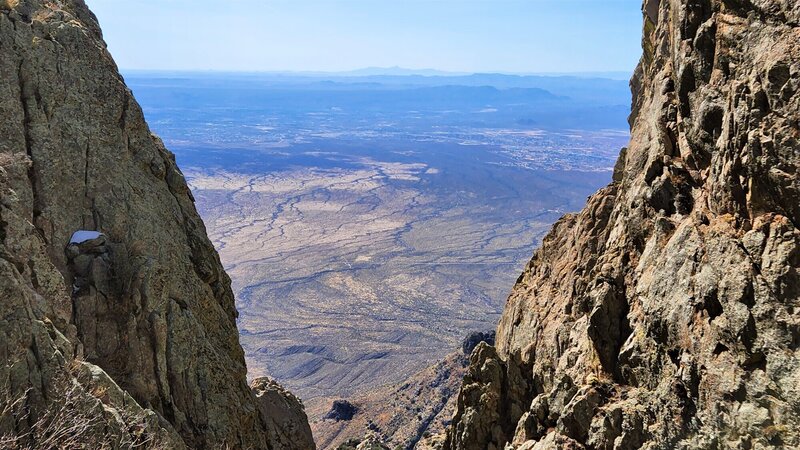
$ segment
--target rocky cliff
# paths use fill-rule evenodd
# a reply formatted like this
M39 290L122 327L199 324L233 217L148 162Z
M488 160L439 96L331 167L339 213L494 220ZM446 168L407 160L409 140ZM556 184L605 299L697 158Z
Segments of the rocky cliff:
M106 48L97 21L82 0L0 0L0 293L0 410L0 447L43 445L71 436L99 447L126 447L143 444L167 448L313 448L309 427L299 401L267 380L256 381L254 394L246 383L246 370L235 321L237 315L229 280L197 214L191 194L171 154L150 131ZM60 430L64 422L81 429Z
M634 97L630 148L622 152L611 184L594 195L579 214L566 216L557 223L516 283L499 325L496 348L481 344L473 354L459 397L457 411L444 448L452 449L548 449L797 448L800 444L800 192L800 3L792 0L647 0L644 5L644 54L632 82Z

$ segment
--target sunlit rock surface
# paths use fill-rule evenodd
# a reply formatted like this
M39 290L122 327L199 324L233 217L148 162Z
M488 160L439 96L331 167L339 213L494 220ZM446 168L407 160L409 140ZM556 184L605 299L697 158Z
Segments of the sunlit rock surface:
M584 211L562 218L543 242L509 296L498 330L496 349L482 344L474 351L459 397L457 412L443 447L447 449L560 449L789 448L800 446L800 363L798 359L800 282L800 185L797 172L800 161L800 3L783 1L649 0L644 4L644 54L631 85L635 93L631 143L620 159L613 183L590 198Z

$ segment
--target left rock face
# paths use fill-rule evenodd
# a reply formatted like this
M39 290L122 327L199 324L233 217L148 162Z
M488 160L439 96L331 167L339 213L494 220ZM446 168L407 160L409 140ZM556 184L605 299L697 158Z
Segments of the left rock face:
M43 406L55 398L50 386L60 377L78 379L70 366L76 360L90 379L107 381L113 387L80 393L101 401L108 411L114 402L94 393L113 390L122 404L139 408L177 446L179 440L190 447L275 448L274 418L265 417L246 381L246 369L236 327L236 313L230 283L208 238L191 194L171 154L150 131L106 48L96 19L82 1L0 0L0 287L4 300L0 307L0 354L7 363L0 370L0 386L13 397L17 391L40 397ZM76 230L101 230L103 236L67 246ZM0 422L0 434L19 425ZM279 448L311 448L310 430L303 446Z

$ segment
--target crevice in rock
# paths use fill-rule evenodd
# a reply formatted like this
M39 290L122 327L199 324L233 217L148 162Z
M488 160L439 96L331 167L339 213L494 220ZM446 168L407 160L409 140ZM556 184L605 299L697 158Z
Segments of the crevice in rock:
M766 372L767 358L764 352L760 351L756 351L748 356L742 364L742 367L749 372L758 369Z
M0 244L5 243L7 232L8 223L4 218L2 212L3 214L3 209L0 209ZM0 253L4 250L0 249Z
M729 348L725 345L721 343L717 343L712 353L715 355L719 355L725 352L729 351Z
M603 370L618 380L622 379L618 362L619 354L624 342L632 332L628 318L629 306L626 300L624 289L618 286L609 284L602 288L604 292L589 316L589 323L588 334L600 360Z
M33 138L31 130L32 123L29 102L25 95L26 85L24 80L23 71L24 60L22 58L18 65L17 77L18 81L19 97L20 104L23 112L22 124L26 153L29 159L29 165L27 173L31 186L31 192L33 197L32 214L32 222L39 232L44 239L44 235L38 228L36 220L41 213L40 201L38 197L38 184L36 172L36 164L33 152Z
M698 306L708 314L709 321L713 321L713 320L721 315L724 311L723 307L718 298L718 293L716 289L712 289L703 297L702 302Z
M688 0L683 11L684 15L680 30L682 39L694 39L701 24L710 18L713 11L709 0Z
M715 105L703 111L700 121L700 128L711 136L712 142L717 140L721 136L722 132L724 113L723 109L716 105Z
M689 96L689 94L695 91L697 87L696 84L696 80L693 66L690 64L686 64L680 72L679 76L677 89L679 104L679 110L684 118L691 116L691 106Z
M88 139L87 139L84 150L84 203L92 205L92 210L94 210L93 206L94 202L92 198L90 198L89 186L90 180L89 176L90 172L90 143ZM89 224L83 222L83 228L88 228ZM95 224L92 224L92 229L96 229L97 224L95 219Z
M753 350L753 346L756 340L758 335L755 320L752 314L749 314L745 325L740 331L738 336L744 346L750 354Z
M700 75L704 83L709 82L713 71L717 49L716 35L717 29L716 23L713 22L709 25L703 24L698 31L694 41L693 45L698 55L698 63Z
M129 98L130 95L127 90L123 92L123 102L120 116L118 122L120 130L124 133L125 131L128 111L130 99Z

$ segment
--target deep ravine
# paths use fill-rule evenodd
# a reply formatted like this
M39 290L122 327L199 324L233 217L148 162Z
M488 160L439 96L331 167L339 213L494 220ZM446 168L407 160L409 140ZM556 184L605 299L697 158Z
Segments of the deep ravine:
M438 436L427 434L412 421L390 424L424 448L455 450L800 448L800 181L800 3L790 0L645 0L643 7L643 56L631 83L634 93L630 146L622 152L611 184L591 197L582 212L559 219L514 286L498 326L495 346L479 343L463 368L464 354L419 373L411 384L386 391L402 402L429 388L433 412L416 419L428 424L445 407L456 409L451 424ZM151 131L106 48L97 20L82 0L0 0L0 351L0 448L52 447L315 449L303 402L272 380L261 378L248 385L231 285L194 205L194 199L172 155ZM358 448L380 448L381 432L373 432ZM453 393L450 374L466 372L459 392ZM95 239L80 239L80 230L102 232Z

